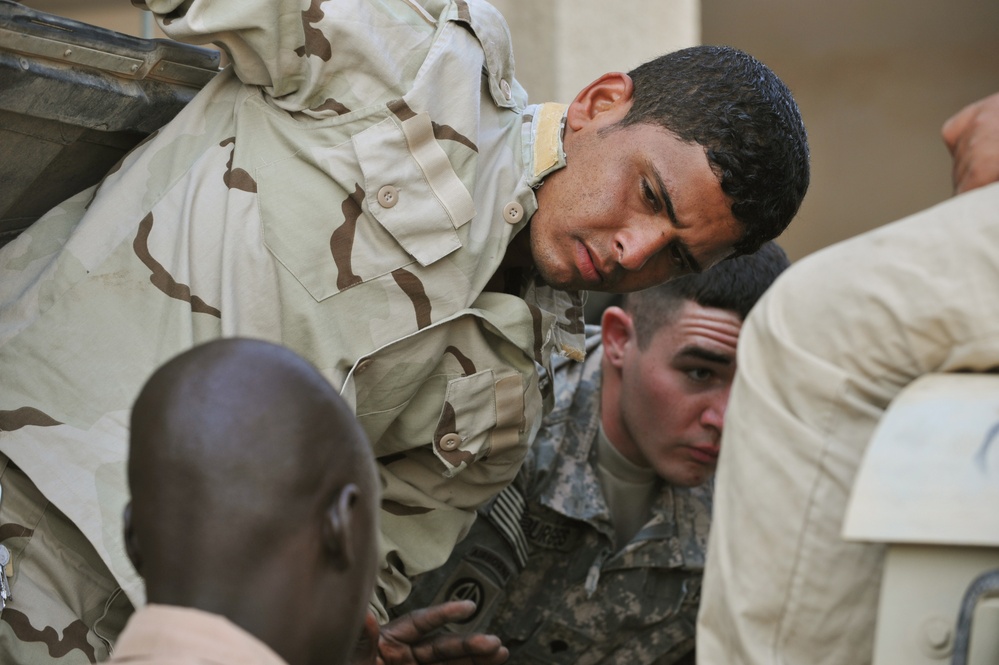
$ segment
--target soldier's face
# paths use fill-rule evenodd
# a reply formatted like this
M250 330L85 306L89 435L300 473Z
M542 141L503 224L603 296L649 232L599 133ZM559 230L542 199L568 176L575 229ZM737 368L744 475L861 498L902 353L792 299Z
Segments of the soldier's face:
M539 207L530 222L531 253L535 266L548 284L560 288L623 292L646 288L687 273L702 271L729 255L745 232L731 211L731 202L721 189L720 179L712 170L702 145L684 142L665 129L645 123L621 128L616 123L628 109L625 105L589 120L565 136L566 167L549 175L537 193Z
M604 392L601 408L604 427L610 441L633 463L653 468L660 477L677 486L691 487L706 482L715 471L727 403L736 368L736 345L742 322L736 312L700 306L692 301L686 301L672 323L659 330L644 349L640 348L633 329L621 345L605 337L604 354L610 354L604 364Z

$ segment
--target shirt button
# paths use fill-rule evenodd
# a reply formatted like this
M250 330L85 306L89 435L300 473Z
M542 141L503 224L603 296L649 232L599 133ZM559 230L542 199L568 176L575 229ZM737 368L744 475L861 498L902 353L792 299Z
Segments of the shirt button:
M515 224L521 221L524 215L524 210L521 204L515 201L507 204L504 209L503 214L506 221L511 224Z
M354 374L357 375L364 373L369 367L374 360L371 358L366 358L358 362L354 370Z
M512 89L510 83L505 79L501 79L500 84L500 88L505 98L509 101L512 97Z
M461 437L456 433L449 433L442 437L439 443L441 449L449 452L457 449L461 442Z
M389 185L385 185L378 190L377 198L380 205L384 208L392 208L398 201L398 190L396 187Z

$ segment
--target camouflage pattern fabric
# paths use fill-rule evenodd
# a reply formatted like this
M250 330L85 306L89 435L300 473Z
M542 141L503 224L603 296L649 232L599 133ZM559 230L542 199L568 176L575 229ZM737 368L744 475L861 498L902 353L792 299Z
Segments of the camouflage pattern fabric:
M0 540L12 555L7 568L9 580L16 585L16 592L0 616L0 659L4 663L56 663L66 665L93 663L107 659L110 647L133 607L91 545L60 511L47 502L30 480L4 456L0 456ZM75 577L86 579L85 585L75 583ZM74 573L70 576L66 575L67 566Z
M484 291L512 239L538 207L533 188L564 163L561 141L562 106L529 106L514 74L507 27L494 8L477 0L335 0L151 0L161 28L177 40L221 42L233 60L173 121L129 154L101 183L58 206L0 251L0 448L86 537L136 607L144 603L143 585L125 556L121 535L128 415L137 390L157 366L190 346L222 336L251 336L286 345L315 364L352 404L375 449L384 490L376 612L407 597L410 576L440 566L474 519L475 510L512 480L540 423L543 405L536 366L555 352L583 356L580 294L554 291L527 274L521 296Z
M510 664L666 664L690 662L711 509L711 484L689 489L663 486L653 506L653 516L625 547L615 552L612 520L596 474L594 455L599 426L601 348L598 334L589 338L585 363L556 363L554 378L555 408L544 420L541 431L514 483L483 509L467 538L458 545L447 566L416 579L412 596L397 612L447 599L472 598L481 604L478 613L463 625L448 626L456 632L486 631L498 635L511 650Z

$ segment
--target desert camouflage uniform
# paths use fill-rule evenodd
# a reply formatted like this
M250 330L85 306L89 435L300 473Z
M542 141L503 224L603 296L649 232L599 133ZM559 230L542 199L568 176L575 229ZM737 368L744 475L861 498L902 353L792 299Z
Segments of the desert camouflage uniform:
M177 40L222 42L235 64L217 76L170 124L124 159L101 184L59 205L0 252L0 449L68 522L56 530L61 537L78 528L95 550L83 558L96 564L69 574L55 562L28 592L29 549L13 551L13 599L0 618L0 651L30 647L39 653L20 662L89 661L84 647L65 649L73 623L60 621L58 607L83 603L66 597L85 593L82 578L112 575L116 582L97 609L113 606L119 585L136 607L144 602L143 587L124 554L121 534L128 416L133 398L156 366L192 345L222 336L249 336L283 343L310 360L343 391L373 443L384 490L379 586L375 608L400 602L409 592L408 577L440 565L474 520L474 511L511 481L540 422L543 405L536 368L557 351L582 357L582 327L579 295L554 291L527 274L520 295L484 291L512 239L538 207L533 190L547 173L564 165L561 140L562 106L529 106L514 76L508 29L494 8L478 0L312 0L149 0L162 28ZM101 657L107 645L90 630L85 641ZM0 527L23 534L30 526L13 522ZM28 626L8 620L16 611L27 616ZM103 627L110 640L121 627Z
M624 547L615 552L613 524L596 472L594 455L599 427L601 349L597 333L587 339L587 358L584 364L557 362L554 377L555 409L544 419L541 431L514 483L483 509L467 538L459 544L446 566L416 579L412 596L397 612L446 599L471 598L480 603L477 615L463 625L449 626L457 632L488 632L498 635L511 650L510 663L587 664L599 663L624 665L675 663L692 651L711 506L711 483L690 490L663 485L653 505L653 516Z

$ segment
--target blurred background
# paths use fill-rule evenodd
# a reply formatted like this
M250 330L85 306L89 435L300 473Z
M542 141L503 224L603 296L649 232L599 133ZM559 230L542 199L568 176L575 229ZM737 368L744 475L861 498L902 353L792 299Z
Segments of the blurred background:
M943 122L963 105L999 90L999 2L991 0L636 0L493 0L509 21L514 40L518 76L534 101L570 101L577 90L606 70L627 70L660 53L699 43L726 44L745 49L770 66L791 88L801 108L810 139L812 154L812 185L797 218L779 241L793 260L833 243L921 209L950 196L950 160L938 132ZM156 35L150 22L126 0L24 0L30 7L140 36Z

